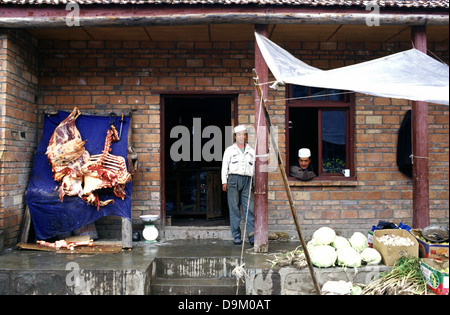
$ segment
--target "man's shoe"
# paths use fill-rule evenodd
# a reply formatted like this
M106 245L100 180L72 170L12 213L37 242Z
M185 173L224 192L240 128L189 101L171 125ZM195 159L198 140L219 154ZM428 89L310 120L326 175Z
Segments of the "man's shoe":
M249 237L249 241L250 245L252 245L253 247L254 243L254 236L253 235Z
M235 245L239 245L242 244L242 241L240 237L238 236L236 237L235 237L233 242Z

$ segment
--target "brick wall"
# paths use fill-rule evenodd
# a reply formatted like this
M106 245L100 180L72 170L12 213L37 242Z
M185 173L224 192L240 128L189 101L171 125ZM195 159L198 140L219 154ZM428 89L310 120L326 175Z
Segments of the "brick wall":
M161 208L160 171L161 148L160 143L160 91L213 92L239 91L238 105L239 123L254 124L254 89L251 70L254 66L254 43L240 42L156 42L84 41L59 41L41 40L39 44L39 89L38 104L39 110L49 107L68 111L77 105L83 113L108 114L112 111L133 111L132 124L132 143L139 155L140 168L133 178L132 218L137 222L140 214L159 213ZM300 220L306 231L311 231L322 225L332 226L344 233L356 230L364 231L380 219L400 221L411 224L412 215L412 181L398 172L395 162L397 132L404 114L411 105L406 101L371 97L357 94L355 98L355 154L357 181L347 182L325 182L293 183L292 188ZM431 222L448 222L448 106L430 106L429 116L430 126L430 208ZM349 43L286 43L285 47L313 65L324 69L338 67L409 48L409 44ZM287 231L295 235L293 223L281 179L277 172L269 173L269 229L273 231ZM283 101L269 105L273 121L279 128L281 153L285 152L284 134L285 108ZM448 49L444 45L430 44L429 48L448 62ZM281 100L285 98L284 89L277 92L270 91L269 100ZM42 128L42 114L37 117Z
M152 91L239 91L239 122L253 124L254 101L251 71L253 67L253 43L161 42L44 41L40 43L40 86L42 90L39 105L68 110L77 105L83 111L103 111L133 109L133 144L139 153L140 169L133 179L133 218L137 220L139 215L148 210L158 214L161 206L160 183L160 97ZM339 229L364 230L381 219L400 221L411 224L412 214L412 181L397 171L396 154L397 132L404 114L411 105L406 101L356 95L355 157L357 174L357 182L322 182L310 184L296 184L292 187L301 222L308 229L314 230L318 225L329 225ZM431 222L446 221L448 217L448 137L448 107L430 106L430 194ZM351 43L286 43L285 47L313 65L324 69L338 67L409 48L409 44ZM285 193L280 176L276 172L269 175L269 222L271 230L294 230ZM284 140L284 105L282 101L271 106L272 116ZM431 50L448 60L448 49L443 45L431 45ZM285 95L282 88L279 92L270 92L270 100L283 99ZM282 140L279 144L283 154L285 146Z
M31 171L34 153L37 143L37 118L38 112L35 98L37 94L37 41L23 31L9 30L2 30L0 34L0 106L1 110L0 118L0 229L4 231L5 246L10 246L16 243L20 230L25 201L25 193Z
M133 178L132 218L138 222L140 214L159 213L161 206L161 191L160 160L161 156L160 137L160 94L152 91L221 91L225 92L240 90L242 94L239 98L239 111L251 113L250 107L253 103L253 89L250 75L253 62L253 46L246 43L193 43L189 42L169 43L97 41L40 41L40 87L39 106L44 107L50 106L57 109L68 110L77 105L83 113L108 114L112 111L133 110L132 123L132 143L139 156L139 170ZM250 123L249 114L242 114L239 119L241 123Z

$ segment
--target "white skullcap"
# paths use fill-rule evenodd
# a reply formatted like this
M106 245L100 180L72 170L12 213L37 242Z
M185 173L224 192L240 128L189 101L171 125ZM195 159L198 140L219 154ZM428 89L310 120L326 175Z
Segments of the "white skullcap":
M246 127L243 125L239 125L234 128L234 133L237 133L243 131L247 131Z
M298 152L299 159L300 158L307 158L311 157L311 151L307 148L301 148Z

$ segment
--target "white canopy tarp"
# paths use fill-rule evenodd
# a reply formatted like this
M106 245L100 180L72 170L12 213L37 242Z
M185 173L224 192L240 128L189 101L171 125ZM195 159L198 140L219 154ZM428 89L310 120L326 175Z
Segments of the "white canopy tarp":
M310 66L296 58L286 51L265 37L255 33L258 46L269 68L277 81L283 83L324 88L347 90L382 97L405 99L449 105L449 66L432 58L416 49L412 49L370 61L326 71Z

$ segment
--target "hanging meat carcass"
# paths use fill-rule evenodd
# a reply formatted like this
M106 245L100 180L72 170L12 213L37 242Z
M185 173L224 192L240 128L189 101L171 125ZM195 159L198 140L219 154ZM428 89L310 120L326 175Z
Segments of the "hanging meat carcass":
M124 157L123 157L110 154L112 142L120 141L115 127L112 124L110 129L108 129L104 147L102 154L93 155L90 157L90 161L83 165L82 170L84 177L83 200L91 204L96 206L98 211L101 207L115 201L111 199L104 201L99 200L98 190L106 188L112 188L115 195L123 200L125 198L126 194L124 189L126 184L131 180L131 175L127 170Z
M75 125L75 121L81 113L76 106L70 115L57 126L50 140L46 153L52 168L54 181L62 182L58 190L61 202L63 199L64 195L73 196L77 195L82 198L82 183L83 179L82 166L89 161L90 156L88 151L83 147L87 140L83 141L79 132Z

